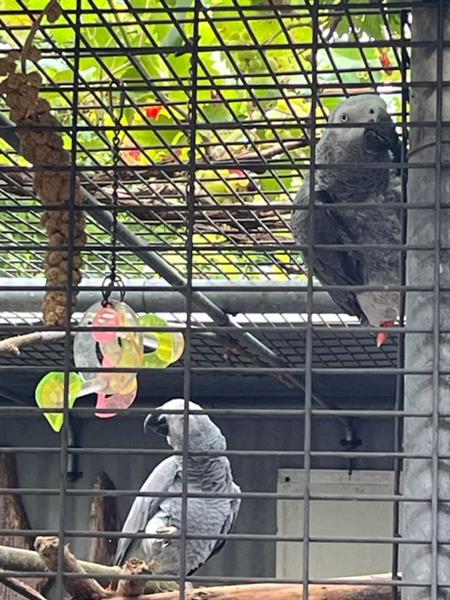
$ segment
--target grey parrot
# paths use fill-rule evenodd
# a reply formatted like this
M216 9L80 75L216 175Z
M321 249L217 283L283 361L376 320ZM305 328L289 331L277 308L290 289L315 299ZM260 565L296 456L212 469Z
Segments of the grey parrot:
M320 167L315 170L312 239L313 245L324 244L401 244L401 225L399 208L383 206L388 203L399 203L401 199L401 183L393 165L376 166L372 163L389 163L400 158L400 143L385 103L378 95L365 94L350 97L342 102L330 116L329 123L344 124L348 127L327 127L317 145L315 160L316 164L333 165L333 168ZM314 249L312 264L308 264L308 251L304 252L305 263L322 285L399 285L399 276L400 254L399 250L369 249ZM357 316L363 324L379 327L392 327L399 316L399 291L355 291L347 290L329 290L335 303L348 314ZM308 210L294 210L291 223L294 236L299 244L307 245L310 239ZM310 199L310 178L307 174L295 200L296 206L309 208ZM377 337L377 347L381 346L389 337L388 332L380 332ZM334 208L334 203L357 203L362 207ZM364 203L371 203L379 206L365 208Z
M236 520L240 505L240 498L214 498L188 497L193 493L239 494L241 488L234 482L228 457L222 456L209 456L189 455L187 462L187 534L216 535L230 532ZM182 514L181 497L142 497L136 496L122 530L123 533L173 534L180 535L182 524ZM131 557L146 561L155 560L155 574L179 577L180 539L160 538L141 538L133 539L125 537L119 540L114 563L121 565ZM223 452L226 448L226 441L220 430L202 410L199 405L189 401L189 411L202 411L203 414L189 414L188 445L189 451L200 451ZM174 399L157 408L158 413L148 415L144 422L144 431L152 430L165 436L169 445L176 451L182 451L184 414L170 414L170 411L183 411L184 399ZM182 456L177 455L168 457L156 466L144 483L140 491L182 494ZM225 539L186 539L186 575L191 575L224 546Z

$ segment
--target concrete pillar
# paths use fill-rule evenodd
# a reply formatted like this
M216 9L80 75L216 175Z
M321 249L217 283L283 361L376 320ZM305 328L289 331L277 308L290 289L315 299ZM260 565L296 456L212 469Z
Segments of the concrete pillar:
M434 123L430 126L411 127L410 140L410 166L437 162L437 168L410 169L408 184L408 205L427 204L430 208L409 210L407 236L409 244L426 244L433 249L425 251L408 251L407 264L407 283L411 285L434 286L433 292L407 292L406 319L409 326L434 329L432 333L407 335L405 362L407 369L427 369L435 371L430 375L407 375L405 379L405 410L427 413L432 416L404 419L404 449L406 453L425 453L430 459L404 459L403 486L405 496L428 498L424 503L404 503L403 508L403 539L438 540L442 543L404 545L401 552L403 581L434 582L431 586L403 589L402 600L432 600L450 598L450 589L439 587L450 583L450 546L442 545L443 541L450 540L450 503L439 502L439 498L450 498L450 461L438 458L443 454L450 455L450 419L438 416L450 412L450 376L440 375L439 369L450 369L450 335L439 333L445 327L450 329L450 293L439 291L439 285L450 286L450 257L448 251L434 246L450 246L450 211L441 205L450 202L450 128L443 129L441 134ZM439 49L439 40L450 40L450 3L444 1L423 2L413 10L413 41L434 42L412 50L412 82L431 82L424 87L411 87L411 121L437 121L442 113L442 119L450 121L450 87L444 87L438 82L450 79L450 48ZM440 226L440 244L436 229ZM446 143L439 144L439 138Z

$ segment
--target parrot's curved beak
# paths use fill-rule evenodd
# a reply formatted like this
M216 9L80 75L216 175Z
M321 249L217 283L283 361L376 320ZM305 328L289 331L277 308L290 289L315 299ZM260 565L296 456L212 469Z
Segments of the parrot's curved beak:
M376 341L377 349L379 349L386 343L390 336L390 333L386 332L379 332L376 337Z
M151 430L163 436L167 436L169 432L169 429L166 417L163 415L150 413L145 419L143 424L144 432L147 434Z
M382 347L387 341L390 337L392 335L388 332L379 332L376 337L377 347L378 349ZM395 321L391 320L390 321L386 321L380 324L381 327L393 327L395 323Z
M384 111L380 111L376 119L365 128L364 133L363 143L365 151L372 154L377 154L388 149L391 150L395 157L397 157L399 146L399 139L395 130L395 126L388 113Z

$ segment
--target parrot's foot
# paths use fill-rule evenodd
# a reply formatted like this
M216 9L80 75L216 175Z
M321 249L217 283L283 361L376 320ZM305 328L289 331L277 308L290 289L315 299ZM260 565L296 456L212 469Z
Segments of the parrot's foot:
M161 527L156 530L156 534L173 535L177 533L178 533L178 529L176 527L170 526L164 526L166 527ZM166 548L170 545L171 541L170 539L164 538L165 539L158 540L158 541L161 546L161 548Z

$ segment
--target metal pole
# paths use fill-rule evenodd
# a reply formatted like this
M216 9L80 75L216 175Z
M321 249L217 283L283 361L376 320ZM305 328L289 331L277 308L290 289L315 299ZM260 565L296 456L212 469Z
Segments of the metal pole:
M408 188L408 244L426 244L435 249L430 251L409 251L407 259L407 284L414 285L428 283L434 287L434 291L429 293L407 292L406 319L409 326L433 327L433 333L407 335L405 362L407 368L433 368L432 375L407 376L405 382L405 410L431 413L431 417L404 419L404 452L427 453L429 460L405 459L404 464L404 497L427 497L428 501L414 504L405 502L403 512L403 538L427 540L431 543L423 545L404 545L402 555L404 581L424 582L424 586L402 590L402 600L437 599L450 598L450 591L442 589L441 585L450 583L450 553L438 542L450 532L450 513L448 504L439 501L439 497L448 497L450 490L450 463L439 458L450 446L450 430L448 419L440 418L439 413L448 412L450 405L450 381L439 374L439 369L450 362L450 336L439 331L450 322L450 297L440 291L440 286L450 282L450 263L448 252L441 250L441 246L447 246L450 234L450 213L440 205L447 200L450 189L450 172L448 167L450 156L450 131L442 129L442 120L450 120L450 89L442 85L444 65L450 61L450 50L444 47L444 40L450 40L450 5L441 0L413 9L413 42L428 42L422 47L412 49L412 64L411 122L422 121L436 121L431 126L411 127L411 155ZM435 168L424 170L414 169L414 163L435 162ZM414 86L415 82L435 80L435 84L427 87ZM416 203L429 204L429 209L411 210Z
M291 313L295 314L307 312L306 291L300 291L298 282L276 282L226 281L227 291L223 289L224 281L210 281L193 279L193 287L198 290L205 286L209 290L204 292L208 299L228 314L249 313ZM165 281L152 279L122 279L127 290L126 301L136 312L185 312L185 302L178 290ZM46 283L44 278L14 278L0 277L0 312L10 311L17 312L19 305L22 312L40 312ZM98 301L103 278L85 278L80 285L76 305L76 311L85 311L89 306ZM314 292L313 314L336 314L341 312L326 292ZM214 287L221 288L215 292ZM252 287L259 288L252 291Z

